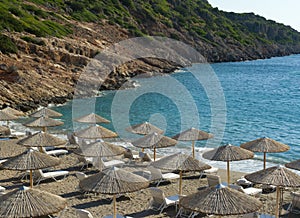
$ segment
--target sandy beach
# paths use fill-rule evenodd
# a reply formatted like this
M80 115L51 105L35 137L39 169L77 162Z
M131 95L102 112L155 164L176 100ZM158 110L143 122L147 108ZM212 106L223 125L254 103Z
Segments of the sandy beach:
M90 175L98 171L92 168L81 170L82 163L78 162L77 155L70 151L68 155L61 156L62 164L48 170L67 170L71 173L66 178L58 181L48 180L42 182L38 185L35 185L34 188L47 191L61 196L66 199L68 205L66 209L57 215L62 218L72 218L76 217L76 208L85 209L91 212L94 217L103 217L101 216L112 214L112 196L99 194L82 194L78 188L79 181L75 175L78 170ZM117 198L117 210L119 214L126 215L133 217L151 217L155 218L162 217L175 217L176 215L175 207L170 207L166 209L160 215L159 213L148 209L149 202L151 201L151 196L149 190L145 189L137 192L124 195ZM23 173L10 170L0 170L0 185L6 187L8 191L12 189L17 188L23 185L29 186L29 181L25 179L21 181L19 177ZM207 179L203 178L199 179L199 173L189 173L184 175L183 186L183 194L186 195L196 192L201 187L207 186ZM275 192L268 194L261 194L259 198L263 205L259 212L264 213L274 214L275 208L275 199L276 197ZM159 188L163 190L166 196L178 194L178 182L172 182L174 183L166 182L160 184ZM25 150L23 146L10 147L8 143L1 142L1 155L11 154L15 155ZM139 171L145 169L144 165L132 163L122 168L131 171ZM290 192L296 190L292 189L286 189L284 192L284 207L285 209L290 201L291 201ZM231 181L235 181L245 173L237 172L232 172L231 177ZM219 169L218 175L221 175L222 181L226 181L226 171L222 169ZM291 214L284 216L293 218L298 216ZM240 216L226 216L229 217L242 217ZM200 215L197 217L205 217L205 215ZM232 164L239 164L237 162Z

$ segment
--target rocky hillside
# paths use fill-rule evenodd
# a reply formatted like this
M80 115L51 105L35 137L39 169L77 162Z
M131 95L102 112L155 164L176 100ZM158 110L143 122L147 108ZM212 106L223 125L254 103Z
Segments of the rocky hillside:
M300 33L288 27L252 14L238 14L224 12L210 6L206 0L92 0L53 0L49 1L37 0L18 1L14 0L2 0L0 4L0 101L0 108L8 105L25 111L34 108L37 104L60 103L72 97L74 85L87 63L103 48L131 37L152 35L168 37L182 41L194 47L211 62L230 61L237 61L300 53ZM170 72L180 66L162 60L145 60L141 59L118 67L111 73L110 77L102 87L104 89L112 89L117 88L131 76L138 74L150 72Z

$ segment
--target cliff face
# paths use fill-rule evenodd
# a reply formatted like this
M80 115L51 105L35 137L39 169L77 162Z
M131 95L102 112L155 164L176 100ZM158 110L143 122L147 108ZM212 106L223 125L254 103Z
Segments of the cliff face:
M8 105L26 111L36 107L40 104L45 105L49 103L63 103L66 99L71 98L74 91L74 87L81 73L92 58L102 49L115 43L136 36L155 35L168 37L179 40L197 49L209 62L232 61L238 61L300 53L300 33L290 28L251 14L237 14L223 12L211 7L205 0L189 0L185 1L175 0L160 0L134 1L128 0L78 1L72 0L64 1L54 0L50 2L41 0L22 1L10 0L0 1L0 52L0 108ZM115 68L102 86L101 89L114 89L118 88L131 77L143 73L168 73L181 66L164 60L150 59L139 59Z
M16 33L4 32L5 35L12 39L18 50L17 54L0 54L0 107L5 107L8 105L25 111L33 109L41 105L45 106L50 103L60 104L64 102L72 97L77 80L90 60L94 58L97 53L105 47L128 38L128 34L124 29L114 26L108 24L100 25L93 23L83 23L73 22L76 27L73 34L63 38L51 37L38 37L39 41L44 43L30 42L23 40L25 36L36 40L36 37L27 33ZM110 75L100 89L116 89L126 82L130 76L151 72L160 73L174 71L178 67L164 60L145 60L139 59L118 67Z

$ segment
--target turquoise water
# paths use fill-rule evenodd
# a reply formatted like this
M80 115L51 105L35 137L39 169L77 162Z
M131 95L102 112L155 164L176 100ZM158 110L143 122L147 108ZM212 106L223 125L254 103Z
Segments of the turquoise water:
M199 141L196 146L201 147L205 146L213 147L228 143L235 145L239 145L244 142L262 137L269 137L289 145L291 148L288 152L272 154L268 154L268 159L277 162L287 162L300 158L300 54L291 56L245 62L210 64L218 81L213 81L211 72L206 74L202 64L195 64L190 68L183 69L171 76L157 77L142 79L135 78L141 86L134 89L128 90L103 92L102 96L96 98L95 112L112 121L113 123L102 125L116 131L123 138L129 139L135 136L123 130L127 125L148 121L165 130L167 136L171 136L191 126L216 134L216 139L207 144ZM85 114L88 103L83 102L78 110L71 101L54 109L64 114L65 125L58 130L70 130L74 129L72 110L76 109L78 114ZM186 142L178 146L190 146ZM198 80L201 73L202 83ZM221 103L224 95L224 105ZM222 87L217 87L219 82ZM262 159L259 154L257 159ZM85 102L94 101L89 99Z

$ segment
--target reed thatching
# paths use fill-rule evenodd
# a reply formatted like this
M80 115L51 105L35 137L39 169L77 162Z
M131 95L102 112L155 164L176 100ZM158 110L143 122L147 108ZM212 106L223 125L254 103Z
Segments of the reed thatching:
M34 134L26 137L18 141L17 143L24 146L31 147L40 147L53 146L57 146L66 144L66 141L60 138L54 136L50 134L43 132L38 132Z
M148 122L145 122L143 123L131 126L126 128L127 131L132 133L144 135L148 135L148 134L156 132L156 133L163 134L164 131L159 128Z
M1 164L1 167L5 169L16 170L22 171L25 170L33 170L46 168L58 165L60 164L60 159L55 157L53 157L47 154L36 151L29 151L21 154L17 156L10 158L6 161Z
M120 155L124 153L125 151L126 150L122 147L109 143L101 141L98 141L80 146L80 148L73 150L73 152L79 155L90 157L110 157Z
M246 179L250 181L255 183L262 184L272 185L286 187L300 187L300 176L282 166L275 166L269 168L252 173L245 176Z
M96 174L90 176L82 180L79 185L81 189L85 191L106 194L117 194L134 192L145 188L149 186L149 181L142 177L132 173L116 167L111 168L103 171Z
M10 107L7 107L2 110L3 111L7 113L11 114L15 116L24 116L25 114L21 111L14 109Z
M92 139L107 138L113 138L118 137L117 133L114 132L101 126L97 125L93 126L91 126L87 128L80 130L74 133L74 135L80 138Z
M30 127L50 127L63 125L64 123L60 121L47 117L41 116L43 117L40 117L35 120L25 124L23 125Z
M147 135L132 142L132 143L135 147L144 148L162 148L166 147L175 146L177 143L177 141L173 139L166 136L164 136L158 133L151 133Z
M262 137L264 138L261 138L251 141L241 144L240 147L255 152L271 153L284 152L290 149L291 148L287 145L274 140L266 137Z
M253 152L247 150L239 147L228 144L228 145L221 146L212 150L208 151L203 154L203 157L206 159L218 161L237 161L241 160L250 159L254 157L254 156Z
M11 139L9 140L0 140L0 148L1 146L0 153L0 157L3 158L8 158L16 156L23 153L23 152L27 151L27 148L18 144L17 145L18 139Z
M42 117L61 117L62 115L62 114L51 109L45 108L43 108L35 112L30 115L32 117L37 117L35 118Z
M19 189L15 189L4 195L0 196L0 217L11 218L17 218L38 217L45 216L53 214L58 212L64 209L67 205L66 200L59 196L43 191L37 189L27 188L23 188Z
M209 165L199 161L200 160L195 159L190 156L180 152L180 153L173 154L162 158L150 164L151 165L155 167L161 169L166 170L177 171L175 170L184 171L201 171L206 170L212 168Z
M209 187L190 195L181 198L179 202L180 206L189 210L200 212L206 214L221 215L219 216L234 215L245 214L257 211L262 205L259 200L236 190L234 190L222 185L215 187Z
M295 160L297 161L293 161L284 165L288 168L289 168L297 170L300 170L300 160Z
M213 138L213 134L208 133L204 131L193 128L191 128L189 129L184 131L172 137L172 138L177 140L180 141L191 141L206 140L212 138Z
M19 117L16 116L3 111L0 111L0 121L9 121L18 119Z
M93 124L98 123L110 123L110 121L94 113L90 113L92 114L85 115L76 119L75 120L75 121L83 123L89 123Z

